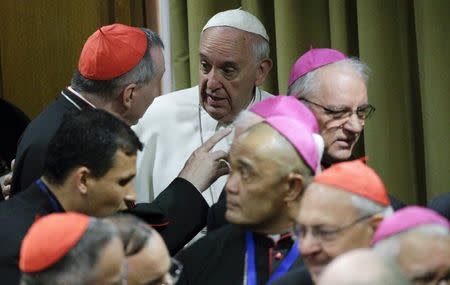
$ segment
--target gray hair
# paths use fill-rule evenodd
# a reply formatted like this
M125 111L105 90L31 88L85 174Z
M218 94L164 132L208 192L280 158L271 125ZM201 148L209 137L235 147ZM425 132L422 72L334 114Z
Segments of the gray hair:
M78 92L85 92L96 97L97 99L110 100L116 98L127 85L134 83L140 86L144 85L151 81L157 72L156 67L150 53L150 49L157 47L164 48L163 42L157 34L151 30L146 28L142 28L140 29L146 33L148 47L141 61L132 69L126 73L110 80L93 80L86 78L80 74L79 70L76 70L72 78L71 85L74 90Z
M75 285L84 285L89 284L95 280L95 271L93 270L98 260L101 250L115 237L117 237L117 232L114 226L109 222L94 218L90 218L88 228L76 245L59 261L43 271L30 273L22 273L20 285L43 285L47 284L58 285L64 285L68 284Z
M450 230L442 225L429 224L415 227L408 230L389 237L385 239L378 241L373 247L376 252L384 256L391 258L396 259L400 252L400 244L402 237L408 234L415 233L420 233L428 236L437 237L450 237Z
M250 48L256 62L257 61L261 61L265 59L270 58L270 49L269 42L261 36L253 34L252 33L252 38Z
M385 218L393 214L393 210L391 206L384 206L377 203L373 201L358 195L352 195L351 198L353 207L356 208L361 216L368 216L378 214L382 214L384 218Z
M307 73L292 83L288 88L288 95L293 95L299 98L306 98L310 97L318 92L320 88L320 81L316 79L317 75L326 68L333 67L339 67L344 66L352 68L363 80L367 87L369 76L370 71L368 65L356 58L348 58L324 66Z
M130 256L134 255L141 251L145 246L153 234L152 228L147 224L142 221L138 218L132 215L128 214L117 214L106 219L110 221L115 225L117 229L124 246L125 255Z

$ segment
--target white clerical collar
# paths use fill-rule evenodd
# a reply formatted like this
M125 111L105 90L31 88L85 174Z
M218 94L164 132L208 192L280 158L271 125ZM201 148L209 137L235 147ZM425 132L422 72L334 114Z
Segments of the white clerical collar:
M96 106L90 102L79 93L76 91L70 86L68 86L67 89L71 91L71 92L82 100L89 105L94 108L96 108Z

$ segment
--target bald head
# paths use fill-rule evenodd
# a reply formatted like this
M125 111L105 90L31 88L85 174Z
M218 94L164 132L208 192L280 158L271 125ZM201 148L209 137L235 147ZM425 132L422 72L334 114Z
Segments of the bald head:
M344 254L335 259L324 271L317 285L377 285L381 284L386 285L406 285L411 284L398 266L391 261L386 260L369 249L358 249Z

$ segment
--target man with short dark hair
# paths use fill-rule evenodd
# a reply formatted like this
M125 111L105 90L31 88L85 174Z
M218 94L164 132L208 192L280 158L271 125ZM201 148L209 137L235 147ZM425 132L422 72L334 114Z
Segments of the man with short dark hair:
M58 285L77 284L81 285L100 284L122 284L125 274L125 269L124 265L125 259L122 243L114 226L109 222L91 217L78 213L72 212L68 213L54 213L38 219L30 228L21 245L19 266L22 272L20 285L32 285L47 284Z
M49 154L46 159L43 176L25 190L0 204L0 240L0 274L3 280L14 282L18 278L17 257L21 240L36 217L56 212L75 211L91 215L103 217L124 210L140 217L157 228L166 242L170 251L173 255L188 242L205 224L208 206L198 190L190 183L178 177L155 201L149 204L138 204L134 209L135 193L133 181L136 169L136 153L142 146L136 135L126 123L106 111L97 109L89 109L68 117L59 127L49 145ZM205 145L214 145L214 141L208 140Z

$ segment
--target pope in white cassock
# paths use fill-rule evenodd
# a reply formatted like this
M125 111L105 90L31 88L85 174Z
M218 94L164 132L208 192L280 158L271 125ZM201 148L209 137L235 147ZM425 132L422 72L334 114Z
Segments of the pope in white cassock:
M259 88L263 83L272 67L272 62L269 56L269 38L263 25L254 15L242 10L228 10L217 14L208 21L201 33L200 40L199 85L158 97L147 110L134 129L144 145L143 151L138 154L136 184L137 202L150 202L165 189L173 179L179 175L191 153L216 132L223 128L232 127L233 121L240 111L272 95ZM221 176L202 194L209 204L216 202L226 182L227 176ZM212 152L219 150L228 151L234 134L230 134L215 145Z

